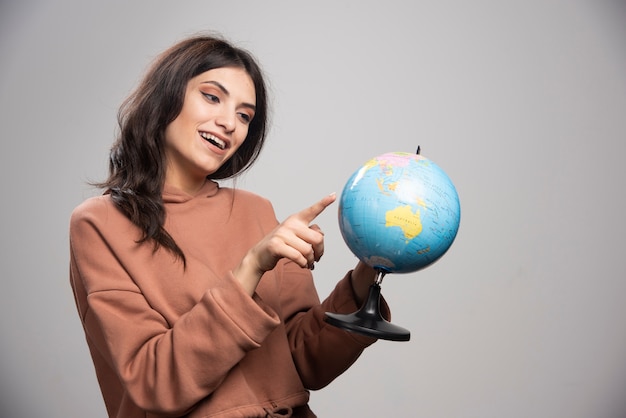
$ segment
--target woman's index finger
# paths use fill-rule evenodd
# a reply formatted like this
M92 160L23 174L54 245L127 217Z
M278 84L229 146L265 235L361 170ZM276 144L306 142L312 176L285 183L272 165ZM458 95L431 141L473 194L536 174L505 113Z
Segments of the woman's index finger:
M322 199L311 206L299 212L299 217L308 223L312 222L315 218L319 215L331 204L336 200L336 193L332 193L326 196Z

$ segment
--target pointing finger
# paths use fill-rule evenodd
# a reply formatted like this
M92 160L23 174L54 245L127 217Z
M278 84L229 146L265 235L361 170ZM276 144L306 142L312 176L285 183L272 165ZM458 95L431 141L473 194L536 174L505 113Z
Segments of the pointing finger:
M296 215L307 223L311 222L320 214L331 204L336 200L336 193L332 193L325 197L316 203L300 212Z

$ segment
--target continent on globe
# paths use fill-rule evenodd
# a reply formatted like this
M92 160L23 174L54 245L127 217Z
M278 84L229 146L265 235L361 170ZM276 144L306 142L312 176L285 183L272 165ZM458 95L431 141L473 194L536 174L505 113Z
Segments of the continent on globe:
M413 239L422 232L422 226L419 209L414 212L413 213L411 205L406 205L395 208L386 212L385 219L386 223L386 227L399 227L403 232L407 242Z

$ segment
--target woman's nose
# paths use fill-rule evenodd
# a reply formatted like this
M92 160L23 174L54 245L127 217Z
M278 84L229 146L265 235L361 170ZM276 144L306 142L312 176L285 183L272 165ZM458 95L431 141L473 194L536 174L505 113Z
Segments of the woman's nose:
M227 132L231 132L235 129L236 123L236 118L235 112L225 110L220 113L216 119L216 124L221 127Z

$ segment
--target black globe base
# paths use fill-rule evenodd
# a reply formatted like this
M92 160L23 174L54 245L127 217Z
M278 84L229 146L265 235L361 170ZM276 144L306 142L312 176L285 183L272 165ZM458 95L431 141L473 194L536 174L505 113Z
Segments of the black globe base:
M389 322L383 318L380 312L380 285L377 283L370 285L368 297L363 305L358 311L351 314L341 314L326 312L325 317L326 322L336 327L367 336L385 340L398 341L409 341L410 337L410 331Z

